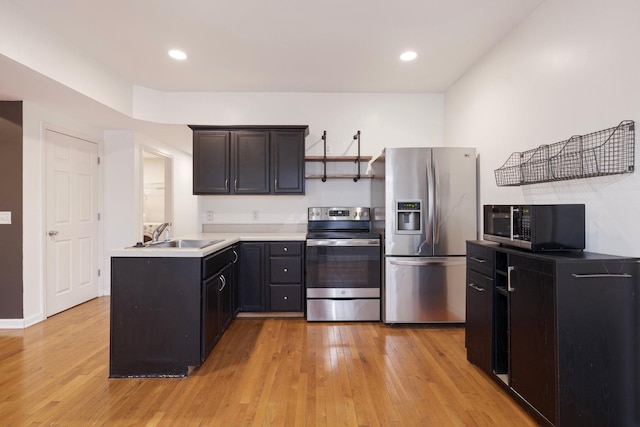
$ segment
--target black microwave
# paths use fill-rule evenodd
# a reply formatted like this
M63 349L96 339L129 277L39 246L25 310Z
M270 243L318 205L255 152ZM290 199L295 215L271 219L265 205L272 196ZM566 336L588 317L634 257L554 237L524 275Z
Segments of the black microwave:
M484 220L483 239L496 242L504 245L517 247L535 251L562 250L583 250L585 246L585 204L557 204L553 205L484 205Z

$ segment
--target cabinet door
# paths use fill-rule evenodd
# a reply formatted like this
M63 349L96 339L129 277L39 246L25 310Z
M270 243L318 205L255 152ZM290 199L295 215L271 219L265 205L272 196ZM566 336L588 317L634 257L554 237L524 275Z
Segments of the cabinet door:
M243 242L241 245L240 268L240 311L251 312L261 312L266 310L265 299L266 278L265 269L265 255L266 243Z
M563 263L558 265L557 276L559 364L559 394L558 425L589 427L602 426L638 426L639 391L631 373L636 372L640 356L638 315L640 304L638 289L639 265L636 260L609 259L575 263Z
M202 343L201 348L202 350L201 361L204 361L217 341L220 335L219 312L219 290L222 283L221 274L217 274L210 278L203 283L202 316Z
M229 264L221 273L221 278L220 285L218 289L218 336L219 338L231 321L232 317L233 273L233 264Z
M234 177L233 182L233 192L237 194L268 194L270 191L270 178L269 174L270 156L269 131L237 131L233 133L233 168L232 173Z
M555 423L557 411L556 405L557 387L557 361L556 357L557 347L555 320L555 308L553 264L511 254L509 258L511 288L509 293L510 305L510 386L551 422Z
M193 137L193 194L230 194L230 133L222 131L195 131Z
M271 131L271 146L273 163L272 167L273 193L278 194L282 193L287 194L304 194L305 173L304 146L304 135L303 131Z
M231 279L232 291L232 315L234 315L240 311L240 248L240 244L233 245L232 251L234 256L231 273L232 281Z
M493 285L493 281L489 278L468 269L467 274L466 303L465 341L467 349L467 359L486 372L491 373L491 347L492 309Z

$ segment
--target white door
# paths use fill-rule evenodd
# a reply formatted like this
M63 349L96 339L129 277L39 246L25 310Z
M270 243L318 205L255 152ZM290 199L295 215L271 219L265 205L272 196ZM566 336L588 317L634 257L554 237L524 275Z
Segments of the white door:
M96 143L49 130L45 131L46 169L46 275L46 315L50 316L98 296L98 238L98 147Z

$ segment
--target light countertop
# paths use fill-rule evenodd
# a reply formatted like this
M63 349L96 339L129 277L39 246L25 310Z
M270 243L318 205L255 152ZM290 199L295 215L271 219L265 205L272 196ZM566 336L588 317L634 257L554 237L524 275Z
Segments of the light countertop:
M251 232L243 233L238 232L236 233L198 233L182 236L174 240L186 239L191 240L222 240L221 242L202 248L173 248L151 247L137 248L132 246L109 251L110 257L203 257L223 249L237 242L250 241L305 241L306 237L306 233L294 232L284 232L262 233Z

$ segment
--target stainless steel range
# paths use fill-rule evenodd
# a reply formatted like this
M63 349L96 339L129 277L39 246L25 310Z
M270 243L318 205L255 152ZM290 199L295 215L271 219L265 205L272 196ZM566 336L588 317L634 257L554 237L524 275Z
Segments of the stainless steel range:
M380 302L381 288L381 255L380 234L371 231L370 209L361 207L317 207L308 209L308 228L306 244L306 300L308 321L379 321L381 310Z

